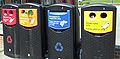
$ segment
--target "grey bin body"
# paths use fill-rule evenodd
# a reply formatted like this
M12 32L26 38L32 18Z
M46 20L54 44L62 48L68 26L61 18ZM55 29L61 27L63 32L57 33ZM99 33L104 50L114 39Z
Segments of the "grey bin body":
M77 13L78 9L77 11L77 8L72 5L68 4L54 4L49 6L46 9L46 15L47 15L46 19L47 17L46 22L47 26L46 26L47 31L48 47L48 58L51 59L79 59L79 42L78 44L79 40L79 20L76 19L79 19L79 15Z
M89 4L91 5L86 5L81 8L81 34L82 52L81 59L114 59L114 53L115 43L116 23L116 7L113 6L108 4ZM89 21L90 19L90 23ZM104 25L101 25L102 24Z

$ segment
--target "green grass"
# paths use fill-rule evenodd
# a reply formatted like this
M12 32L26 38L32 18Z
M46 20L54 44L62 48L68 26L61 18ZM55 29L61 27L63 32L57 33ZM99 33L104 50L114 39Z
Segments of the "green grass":
M120 3L120 0L85 0L88 1L91 3Z
M120 0L114 0L113 3L120 3Z

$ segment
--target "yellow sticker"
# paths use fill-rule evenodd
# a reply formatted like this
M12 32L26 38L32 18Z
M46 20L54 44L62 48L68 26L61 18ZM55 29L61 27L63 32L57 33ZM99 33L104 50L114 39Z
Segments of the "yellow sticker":
M84 11L84 30L88 31L89 32L98 34L110 32L112 31L112 27L113 23L112 24L113 20L113 12L111 11Z
M19 24L25 27L33 27L38 25L37 11L37 9L19 9Z

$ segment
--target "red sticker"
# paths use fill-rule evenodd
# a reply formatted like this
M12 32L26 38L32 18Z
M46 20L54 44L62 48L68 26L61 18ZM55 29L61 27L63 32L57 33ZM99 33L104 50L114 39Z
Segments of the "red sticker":
M4 24L9 25L15 25L16 23L16 9L2 9L2 20Z
M11 44L13 40L12 40L11 36L8 36L7 39L7 43Z

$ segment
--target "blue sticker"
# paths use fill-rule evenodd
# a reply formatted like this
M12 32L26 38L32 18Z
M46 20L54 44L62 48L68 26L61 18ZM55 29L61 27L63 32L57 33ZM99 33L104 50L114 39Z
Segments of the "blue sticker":
M62 52L64 48L62 44L63 43L58 42L57 44L56 42L55 49L56 51L61 52Z
M70 28L70 10L67 10L67 12L50 12L50 10L48 10L48 26L51 28L61 30L65 29Z

